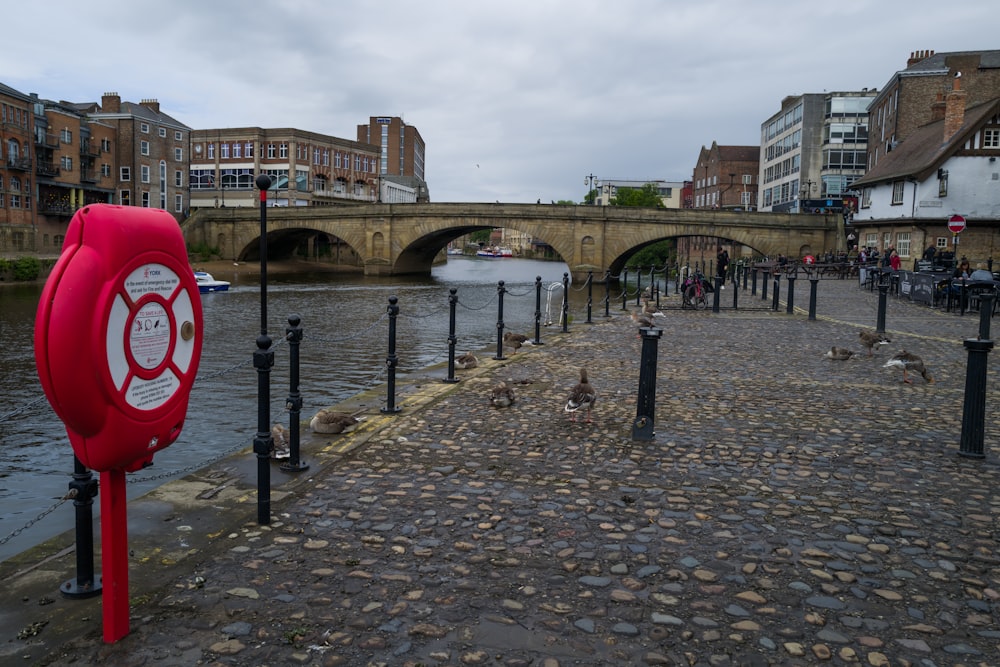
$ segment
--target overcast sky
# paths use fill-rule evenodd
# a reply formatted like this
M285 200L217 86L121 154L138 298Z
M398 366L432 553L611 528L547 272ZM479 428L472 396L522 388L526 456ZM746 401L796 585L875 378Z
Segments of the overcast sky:
M777 0L658 0L508 0L500 3L477 0L274 0L265 3L242 0L88 0L20 2L4 32L0 60L0 82L47 99L99 102L103 92L116 91L125 100L158 99L162 111L194 129L247 126L296 128L351 139L371 115L399 116L418 129L426 144L426 176L433 202L583 200L586 178L682 181L689 178L703 144L758 145L760 125L788 95L881 88L916 49L940 52L997 49L996 6L983 0L840 0L830 3Z

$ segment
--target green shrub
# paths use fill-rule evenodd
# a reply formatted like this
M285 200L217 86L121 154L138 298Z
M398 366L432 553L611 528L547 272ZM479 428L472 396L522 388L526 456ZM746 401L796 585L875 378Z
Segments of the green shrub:
M14 260L12 268L15 281L32 281L37 280L41 272L42 266L40 260L34 257L29 256L25 256Z

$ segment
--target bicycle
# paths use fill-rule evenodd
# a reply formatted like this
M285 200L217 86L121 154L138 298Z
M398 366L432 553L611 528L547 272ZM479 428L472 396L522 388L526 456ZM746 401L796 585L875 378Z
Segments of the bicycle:
M696 271L684 282L682 296L682 307L689 306L695 309L703 309L707 308L707 295L712 289L704 275L700 271Z

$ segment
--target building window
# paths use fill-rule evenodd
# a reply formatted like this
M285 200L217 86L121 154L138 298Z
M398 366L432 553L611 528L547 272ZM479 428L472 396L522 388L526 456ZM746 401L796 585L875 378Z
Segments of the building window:
M276 155L276 148L274 144L268 144L267 149L267 159L274 159Z
M150 195L148 191L143 191L141 194L141 207L146 208L150 208Z
M903 203L904 187L904 181L897 181L892 183L892 198L891 205L900 205Z
M174 137L176 141L182 141L182 132L178 131L175 131L175 133Z
M317 147L313 149L313 164L320 165L321 156L321 150Z
M989 128L983 130L983 148L994 148L992 149L1000 148L1000 129L994 128Z
M279 147L279 158L284 159L288 159L288 147L287 143L282 143Z
M179 162L183 161L183 149L178 147L174 148L174 161Z
M183 172L179 170L175 170L175 176L174 183L175 187L183 187Z
M189 179L191 190L211 189L215 189L215 169L192 169L189 174Z
M233 158L242 158L242 143L236 142L232 145L233 153Z
M910 232L897 232L896 237L896 250L898 255L902 258L910 258Z
M140 142L140 154L144 156L150 156L150 143L144 140Z
M140 123L140 132L145 134L149 134L150 127L148 123L142 122L144 123Z
M211 160L215 158L215 144L210 142L207 146L207 158Z
M946 197L948 193L948 171L944 169L939 169L938 172L939 189L938 196L941 197Z
M125 182L131 181L131 172L130 167L120 167L120 176L119 180Z
M872 188L864 188L862 192L861 208L870 208L871 204L871 196Z
M229 159L229 143L220 143L220 159Z
M244 153L246 158L254 158L254 153L253 149L254 145L253 142L246 142L244 145Z
M150 183L150 169L148 165L140 165L140 182L145 183Z
M100 142L102 152L111 152L111 143L109 139L105 138L101 140L101 144Z
M60 141L65 144L72 144L72 132L68 129L64 128L60 133Z
M164 139L167 135L166 129L162 127L158 127L158 136Z
M73 167L73 161L72 157L66 156L62 156L60 162L61 169L64 171L72 171Z
M102 177L110 177L111 167L109 164L101 164L101 173Z
M949 239L946 237L937 237L935 242L936 248L943 250L947 250L949 243Z
M119 204L123 206L130 206L130 190L121 190L119 194Z
M180 193L175 196L175 212L179 213L183 212L183 197Z

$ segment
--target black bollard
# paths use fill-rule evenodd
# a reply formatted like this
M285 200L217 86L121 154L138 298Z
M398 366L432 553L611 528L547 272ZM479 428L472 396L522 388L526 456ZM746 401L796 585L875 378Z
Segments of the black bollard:
M627 285L628 269L624 268L622 275L622 310L627 310L627 298L628 290Z
M503 310L503 296L506 292L504 285L504 281L500 280L498 283L497 291L498 295L498 314L496 328L497 328L496 351L495 360L502 360L505 358L503 354L503 337L504 333Z
M779 307L780 283L780 273L775 273L773 279L772 310L777 312Z
M587 307L587 317L586 324L593 324L592 319L592 295L593 273L592 271L588 271L587 286L588 286Z
M562 330L564 333L568 331L568 296L569 274L564 272L563 281L563 290L562 313Z
M991 319L993 310L994 294L990 293L983 293L980 298L980 311L979 340L985 340L990 338Z
M270 420L270 404L267 398L270 394L270 371L274 364L274 354L271 337L262 333L256 340L257 349L253 352L253 365L258 374L258 429L253 441L253 450L257 458L258 495L257 504L257 520L260 525L268 525L270 521L270 457L273 446L273 440L269 424Z
M715 276L714 281L713 300L712 313L720 313L720 300L721 296L722 280L719 276Z
M788 274L787 279L788 288L787 289L786 313L791 314L794 312L794 285L796 278L795 273L793 272Z
M984 433L987 372L987 356L994 344L992 340L967 339L962 343L968 349L968 359L959 455L970 458L985 458Z
M885 328L887 299L887 295L889 287L887 281L880 277L878 286L879 292L876 333L885 333Z
M654 436L655 397L657 361L657 349L658 341L662 334L662 330L654 327L647 328L640 328L642 344L636 418L633 424L632 435L632 440L652 440Z
M749 266L745 263L741 268L743 284L743 290L746 290L748 286L749 270Z
M810 299L808 320L816 320L817 296L817 291L819 279L818 275L810 275Z
M733 300L732 306L734 310L738 310L738 298L740 290L739 289L738 283L734 285L734 289L732 290Z
M534 315L535 321L535 337L533 343L535 345L541 345L543 344L540 339L541 319L542 314L541 307L541 302L542 280L541 276L536 276L535 286L536 298L535 311Z
M676 277L674 282L675 286L675 295L680 293L681 271L679 261L675 264L676 274L675 272Z
M387 310L389 323L388 344L388 349L386 361L387 370L387 399L386 406L381 409L381 413L390 414L398 413L401 409L395 405L395 373L398 362L398 358L396 354L396 328L399 311L398 300L397 296L390 296Z
M762 301L768 301L768 285L767 274L765 271L761 276L761 297Z
M75 518L75 543L76 577L63 583L60 587L61 592L66 598L85 599L102 593L101 575L94 576L93 498L99 493L99 484L92 474L75 455L73 480L69 484L70 494L74 498Z
M758 272L756 267L752 269L751 294L751 296L755 296L757 293L757 286Z
M289 325L286 329L286 339L289 345L289 395L285 403L289 413L289 458L278 467L285 472L300 472L308 469L309 465L300 459L300 415L303 402L299 389L300 379L300 345L303 338L303 332L300 315L293 314L287 317Z
M457 288L449 288L449 318L448 355L448 376L442 381L448 383L456 383L460 380L455 377L455 356L457 340L456 331L456 318ZM537 311L536 313L536 323L537 321ZM536 338L537 336L537 326L536 328Z
M610 270L605 271L605 297L604 301L605 313L604 317L609 318L610 316L609 310L610 296L610 285L611 277Z

